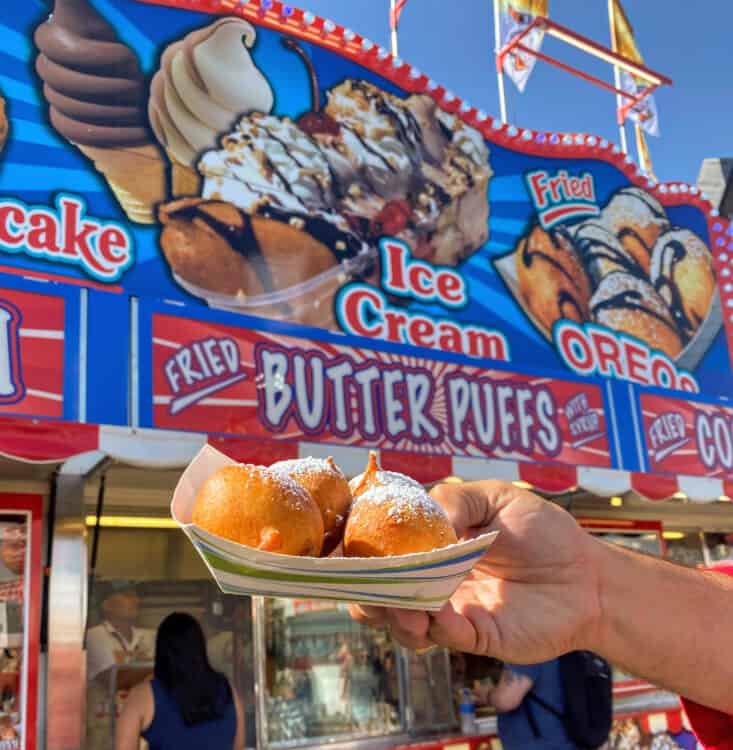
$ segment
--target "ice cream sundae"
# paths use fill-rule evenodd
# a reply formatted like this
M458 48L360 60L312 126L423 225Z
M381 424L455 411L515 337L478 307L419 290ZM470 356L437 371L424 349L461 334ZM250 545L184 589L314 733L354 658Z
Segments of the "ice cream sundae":
M86 0L56 0L53 14L36 30L35 41L40 53L35 66L44 84L43 90L49 105L51 122L56 131L74 145L91 160L103 175L131 220L143 223L154 222L154 206L165 198L165 164L161 153L148 130L145 108L146 86L135 54L128 46L120 42L114 29Z
M219 135L228 132L238 117L252 112L269 113L273 103L273 93L267 80L253 63L249 52L256 40L256 29L243 19L228 17L192 32L166 49L161 57L161 67L152 80L149 107L150 120L158 140L165 149L172 163L172 191L175 196L200 196L200 175L195 168L200 153L217 147Z
M165 207L160 215L164 228L160 244L176 278L184 287L213 304L266 315L260 305L262 291L287 302L307 289L306 303L321 308L317 316L308 316L309 323L335 328L332 298L347 278L363 277L374 270L379 239L387 235L407 241L415 255L434 264L454 266L479 248L488 238L488 184L491 174L488 149L479 133L454 116L440 111L430 97L415 95L404 100L362 80L346 79L329 91L323 108L317 78L306 53L293 40L284 40L285 47L301 56L311 73L312 109L295 120L257 112L241 117L232 130L220 137L219 148L202 154L197 167L203 179L202 198L210 204L232 204L240 213L235 225L249 215L258 236L256 246L231 245L230 238L207 224L207 230L220 234L208 244L222 249L222 241L239 260L222 256L222 264L240 271L222 275L202 235L201 216L184 216ZM275 269L254 283L249 270L253 257L269 266L273 259L290 266L286 274ZM331 268L312 263L309 254L314 246L326 247L331 254ZM269 244L281 241L282 224L302 235L289 246L274 250ZM286 278L295 282L289 289L282 285ZM287 310L288 319L302 321Z

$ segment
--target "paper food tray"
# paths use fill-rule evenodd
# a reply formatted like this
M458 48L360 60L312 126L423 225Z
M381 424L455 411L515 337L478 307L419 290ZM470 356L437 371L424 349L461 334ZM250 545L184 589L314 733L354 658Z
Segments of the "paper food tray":
M386 558L312 558L289 556L257 550L216 536L194 525L191 521L193 508L199 487L217 469L237 463L207 444L183 472L176 488L171 507L172 517L182 528L204 561L221 590L229 594L275 596L279 597L320 599L433 611L439 610L492 544L498 532L488 533L471 540L430 552Z
M707 351L722 325L722 313L719 295L717 288L710 304L708 315L686 346L674 361L677 366L683 369L690 370L695 369ZM494 266L522 310L537 329L550 343L554 345L552 333L536 319L526 305L520 292L516 268L516 250L493 260Z

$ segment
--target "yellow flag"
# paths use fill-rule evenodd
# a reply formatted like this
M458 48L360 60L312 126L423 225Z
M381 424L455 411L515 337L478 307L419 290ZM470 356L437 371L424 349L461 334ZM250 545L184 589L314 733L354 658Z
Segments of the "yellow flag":
M609 0L611 4L610 12L612 47L613 51L625 58L639 64L643 64L643 59L638 49L634 38L633 29L619 0Z
M512 14L527 14L534 17L539 16L547 16L548 12L548 0L500 0L500 10Z
M637 123L635 126L636 139L638 156L641 169L652 179L656 179L652 169L652 164L647 144L643 132L642 127Z

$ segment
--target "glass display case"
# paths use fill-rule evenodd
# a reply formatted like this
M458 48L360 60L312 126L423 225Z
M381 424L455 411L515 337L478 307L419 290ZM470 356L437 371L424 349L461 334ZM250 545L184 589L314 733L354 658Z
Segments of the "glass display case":
M406 683L405 698L408 707L407 711L408 729L413 733L422 733L452 728L457 725L457 712L452 701L447 699L452 692L451 662L449 652L442 649L421 653L402 649L406 671ZM445 696L445 699L436 700L436 696Z
M260 684L258 729L260 746L312 744L329 741L389 735L403 730L404 719L399 661L387 630L362 626L351 619L346 605L339 603L281 599L256 599L256 622L260 623L260 641L263 646L264 658L260 660L258 678Z

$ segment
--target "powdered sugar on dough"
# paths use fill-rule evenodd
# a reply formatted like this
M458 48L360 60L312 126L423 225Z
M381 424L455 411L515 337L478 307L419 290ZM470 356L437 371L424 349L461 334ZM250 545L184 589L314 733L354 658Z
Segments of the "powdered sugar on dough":
M388 517L398 523L404 520L415 518L436 518L441 517L447 520L447 517L442 509L425 491L422 486L406 477L408 482L400 481L389 484L375 484L355 499L358 505L369 503L380 505L389 505Z
M603 220L614 232L619 222L631 223L641 226L652 223L666 226L670 223L663 207L654 197L644 191L637 188L630 188L619 191L611 200L602 213Z
M377 485L402 484L418 488L424 492L423 486L415 480L402 473L379 470L374 476L372 483ZM349 483L350 488L354 493L364 479L365 472L352 479Z
M327 474L334 478L346 479L341 470L333 463L325 459L310 457L303 458L286 460L278 462L270 467L271 470L280 473L284 473L292 477L298 477L311 476L321 474Z
M288 475L271 468L261 467L257 467L260 471L265 479L270 480L282 490L282 494L287 500L294 510L300 510L307 506L312 499L309 492Z

